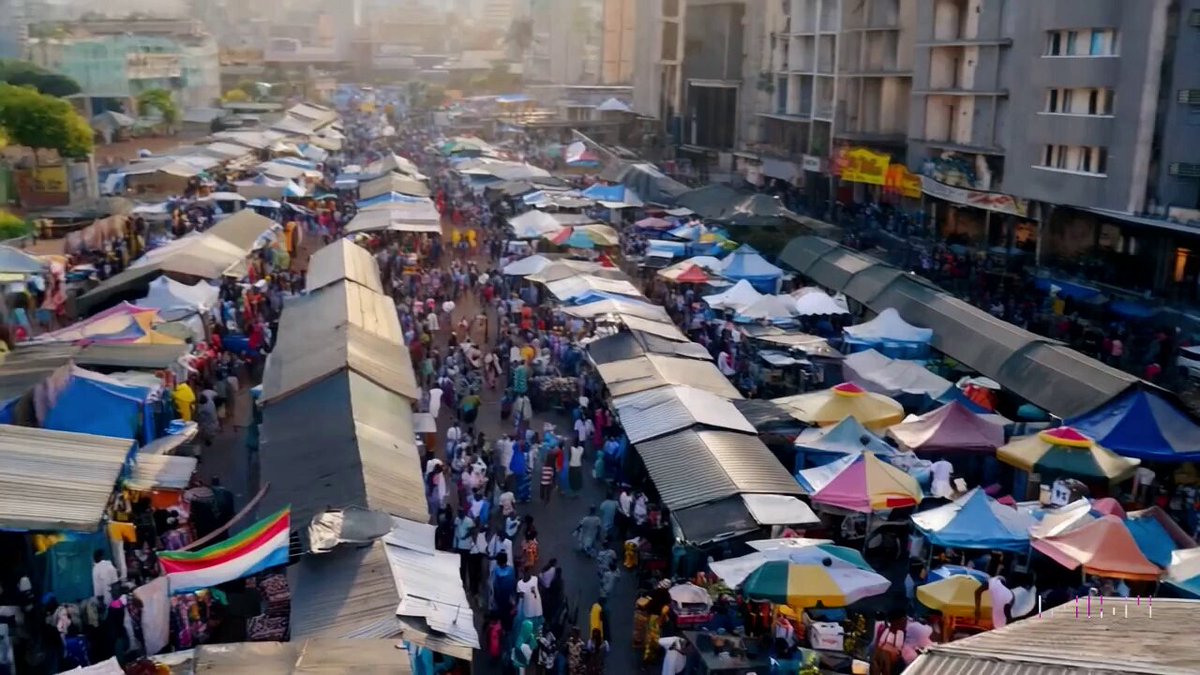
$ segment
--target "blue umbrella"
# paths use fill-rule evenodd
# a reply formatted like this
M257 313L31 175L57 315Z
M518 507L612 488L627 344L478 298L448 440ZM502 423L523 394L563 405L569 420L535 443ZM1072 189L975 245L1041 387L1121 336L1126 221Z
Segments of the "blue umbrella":
M588 249L595 249L595 242L584 232L574 232L566 241L564 245L569 248Z
M976 579L982 583L986 584L990 578L985 572L959 565L943 565L936 568L930 569L927 576L927 582L930 583L950 578L954 576L969 576Z

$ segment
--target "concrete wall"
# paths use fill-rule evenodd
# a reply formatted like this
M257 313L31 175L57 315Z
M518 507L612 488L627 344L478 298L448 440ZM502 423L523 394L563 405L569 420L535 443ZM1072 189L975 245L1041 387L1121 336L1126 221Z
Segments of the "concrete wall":
M1011 136L1006 160L1005 189L1013 194L1052 203L1140 212L1144 206L1158 96L1159 76L1165 41L1168 0L1143 0L1133 3L1116 0L1063 0L1031 4L1025 12L1023 26L1014 39L1013 87L1010 92L1011 116L1020 134ZM1109 28L1117 30L1118 55L1110 57L1046 57L1048 30ZM1062 87L1111 87L1117 92L1113 117L1044 114L1047 89ZM1039 168L1046 144L1098 146L1107 148L1107 176L1095 176Z
M1158 143L1160 154L1154 167L1157 188L1151 198L1161 206L1174 206L1184 208L1200 208L1200 179L1175 177L1169 174L1169 167L1172 162L1200 163L1200 106L1178 103L1179 90L1200 90L1200 28L1191 26L1189 20L1192 12L1200 12L1200 0L1180 0L1177 4L1178 14L1172 18L1173 50L1167 55L1174 61L1167 73L1170 78L1162 83L1162 137Z

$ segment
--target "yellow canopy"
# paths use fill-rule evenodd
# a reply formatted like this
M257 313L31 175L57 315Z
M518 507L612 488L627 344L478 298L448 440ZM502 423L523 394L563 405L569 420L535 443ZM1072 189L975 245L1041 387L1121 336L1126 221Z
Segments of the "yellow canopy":
M795 418L808 423L823 426L834 425L849 417L853 417L870 430L878 431L899 423L905 418L902 406L894 400L883 395L866 391L852 383L843 383L830 389L775 399L773 402L784 407Z
M916 590L917 599L923 605L931 609L941 611L946 617L974 619L976 591L983 586L979 580L969 575L956 575L943 580L920 586ZM985 591L980 598L980 610L982 615L990 618L991 606L990 594Z

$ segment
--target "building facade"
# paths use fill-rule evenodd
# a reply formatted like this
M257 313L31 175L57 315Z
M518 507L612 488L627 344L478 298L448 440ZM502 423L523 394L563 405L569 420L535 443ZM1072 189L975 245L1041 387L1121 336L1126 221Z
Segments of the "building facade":
M636 47L636 22L638 14L638 0L604 0L602 22L603 37L602 50L602 63L600 85L627 85L632 82Z

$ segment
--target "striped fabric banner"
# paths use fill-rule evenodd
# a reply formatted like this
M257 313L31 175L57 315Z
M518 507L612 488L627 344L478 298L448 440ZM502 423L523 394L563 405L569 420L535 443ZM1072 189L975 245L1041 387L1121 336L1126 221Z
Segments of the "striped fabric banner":
M159 559L168 577L172 593L185 593L216 586L223 583L255 574L269 568L287 564L290 529L290 506L256 523L229 540L195 551L171 552L159 553Z

